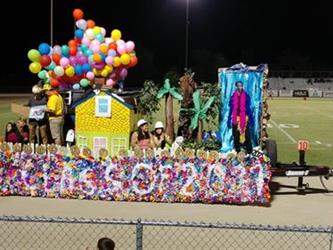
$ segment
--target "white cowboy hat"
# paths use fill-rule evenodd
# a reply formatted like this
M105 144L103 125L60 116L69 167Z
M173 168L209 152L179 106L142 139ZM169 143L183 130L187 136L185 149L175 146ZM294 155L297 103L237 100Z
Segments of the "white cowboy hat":
M139 127L143 125L149 123L143 119L140 119L137 123L137 127Z
M155 124L155 129L160 129L160 128L164 129L164 126L162 122L161 121L157 121Z
M32 93L35 94L39 94L42 90L38 85L34 85L32 88Z

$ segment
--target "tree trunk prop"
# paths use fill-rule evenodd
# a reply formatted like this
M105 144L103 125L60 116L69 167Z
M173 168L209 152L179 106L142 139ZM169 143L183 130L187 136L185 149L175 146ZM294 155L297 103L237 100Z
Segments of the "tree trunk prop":
M203 127L203 121L200 119L198 122L198 126L197 137L197 141L198 143L202 143Z
M173 107L173 98L171 94L167 94L166 96L165 103L165 117L166 129L166 133L170 138L172 142L174 139L174 124Z

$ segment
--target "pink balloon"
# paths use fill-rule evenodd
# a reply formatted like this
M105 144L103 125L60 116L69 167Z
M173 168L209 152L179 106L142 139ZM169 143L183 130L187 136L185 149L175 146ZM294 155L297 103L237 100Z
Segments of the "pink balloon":
M93 80L95 76L93 72L90 71L86 73L86 75L87 79L92 80Z
M83 37L81 41L81 43L86 45L89 46L91 42L89 38L85 37Z
M53 50L53 54L57 54L61 55L61 47L58 45L56 45L54 46L52 52Z
M96 39L92 41L91 40L91 45L96 46L100 46L101 43L97 40Z
M89 47L93 52L98 53L99 51L100 46L98 45L92 45L92 43Z
M123 54L126 53L126 49L125 44L121 44L117 46L117 51L119 54Z
M69 61L72 66L75 66L77 64L77 60L76 57L72 56L70 56Z
M60 60L60 65L64 68L68 66L70 62L68 58L64 57L63 56Z
M133 41L128 41L127 43L126 41L126 45L125 43L127 53L129 53L133 51L135 47L135 45Z
M108 79L106 82L106 86L108 86L112 87L115 83L115 81L111 79Z
M125 44L125 41L121 39L116 41L117 46L122 45L120 44Z
M105 60L105 61L108 65L112 65L113 61L113 57L111 56L107 56Z

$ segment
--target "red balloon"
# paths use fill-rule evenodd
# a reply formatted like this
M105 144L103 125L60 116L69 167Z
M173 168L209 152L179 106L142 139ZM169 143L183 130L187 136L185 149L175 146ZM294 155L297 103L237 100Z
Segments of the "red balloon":
M42 67L47 67L51 62L51 58L47 55L42 55L40 59L40 63Z
M61 84L60 83L57 79L53 78L51 78L50 81L52 87L57 87Z
M68 45L70 47L76 46L77 44L75 40L73 39L71 40L69 40Z
M81 39L77 38L75 38L75 40L76 46L81 44Z
M84 14L82 10L80 9L74 9L73 13L73 17L77 20L82 19Z
M75 56L77 53L77 47L73 46L69 47L69 53L71 56Z
M135 67L133 66L137 65L138 62L138 58L136 56L132 56L128 65L130 67Z
M58 65L59 65L61 57L59 54L53 54L52 56L52 60Z

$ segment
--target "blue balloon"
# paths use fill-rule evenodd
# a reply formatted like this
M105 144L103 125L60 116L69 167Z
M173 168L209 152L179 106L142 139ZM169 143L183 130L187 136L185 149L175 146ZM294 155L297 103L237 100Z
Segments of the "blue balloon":
M76 90L80 89L80 84L79 83L75 83L72 87L75 91Z
M83 73L82 66L78 64L75 66L75 74L77 75L81 75Z
M85 73L91 70L91 68L90 64L86 63L82 65L82 71Z
M106 57L107 56L102 53L100 53L100 54L102 58L103 63L104 62Z
M62 55L63 56L68 57L69 55L69 47L66 45L62 45L61 49Z
M39 51L41 55L45 55L49 54L50 50L50 46L46 43L41 43L38 48Z
M110 56L114 57L118 54L117 53L115 50L111 49L108 51L108 55L110 55Z
M76 29L75 32L75 37L81 39L82 39L84 34L83 30L79 29Z
M104 36L100 33L98 33L95 37L95 39L99 41L100 42L104 42Z

